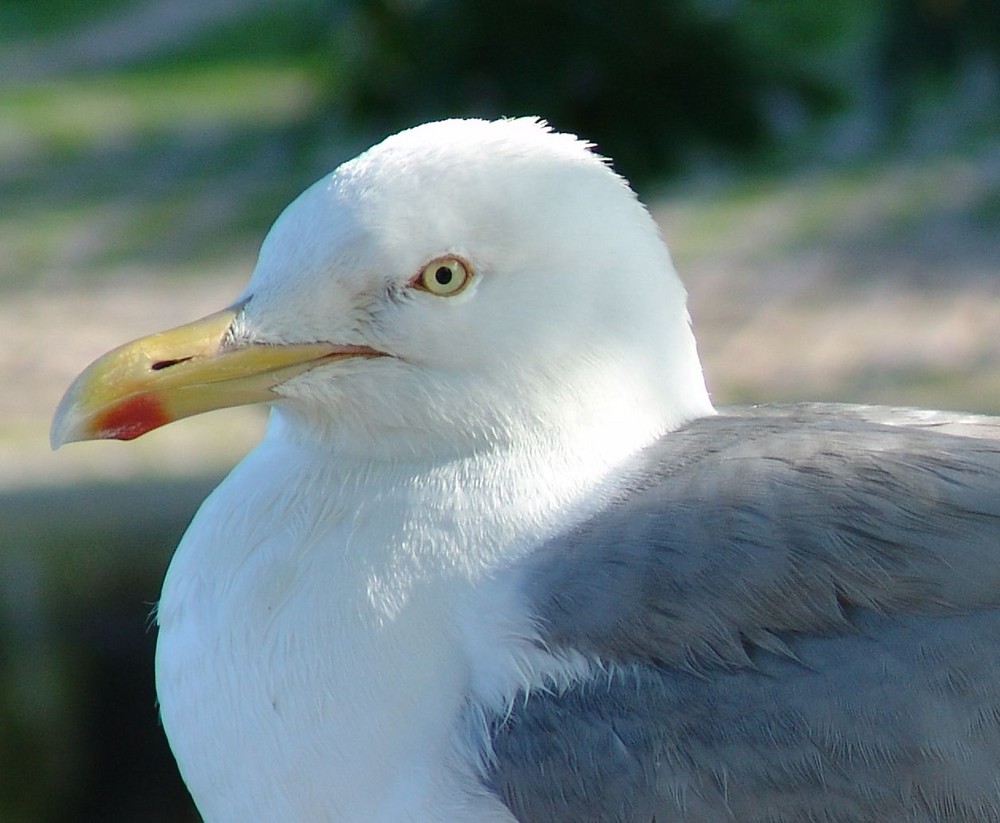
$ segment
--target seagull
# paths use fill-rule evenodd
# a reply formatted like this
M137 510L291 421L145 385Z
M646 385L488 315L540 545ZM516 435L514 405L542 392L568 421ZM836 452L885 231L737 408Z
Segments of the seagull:
M803 404L714 410L705 385L682 287L654 221L628 185L588 143L533 119L432 122L391 136L307 189L281 213L265 239L250 283L228 308L195 323L126 344L95 361L69 388L54 417L51 442L136 437L174 420L221 407L267 402L272 410L264 438L203 503L169 565L157 611L156 681L163 726L187 786L207 823L258 821L602 821L1000 821L1000 419L911 409Z

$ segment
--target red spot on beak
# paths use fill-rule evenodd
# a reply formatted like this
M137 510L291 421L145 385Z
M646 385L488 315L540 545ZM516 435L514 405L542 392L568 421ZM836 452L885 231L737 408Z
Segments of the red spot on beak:
M100 414L95 421L95 430L102 438L125 440L132 440L171 421L161 404L152 395L141 394L129 398L117 404Z

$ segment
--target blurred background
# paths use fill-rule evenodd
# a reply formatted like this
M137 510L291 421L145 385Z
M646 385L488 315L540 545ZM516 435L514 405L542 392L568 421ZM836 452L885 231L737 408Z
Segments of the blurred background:
M47 422L65 386L92 358L124 340L200 316L227 304L248 275L262 234L286 202L340 162L399 127L443 116L536 114L590 139L630 178L659 221L691 294L691 309L713 397L720 403L807 399L909 404L1000 413L1000 5L994 0L631 0L341 0L0 0L0 638L0 821L195 821L158 726L153 688L150 613L170 553L200 500L260 434L260 410L222 411L153 433L134 444L76 444L53 455L47 449Z

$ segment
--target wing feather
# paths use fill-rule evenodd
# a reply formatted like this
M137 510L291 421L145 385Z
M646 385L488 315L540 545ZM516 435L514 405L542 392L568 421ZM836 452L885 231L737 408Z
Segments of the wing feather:
M543 547L517 570L547 645L555 652L576 651L602 664L605 673L556 693L531 693L509 716L494 718L492 785L522 821L805 820L1000 820L1000 448L998 420L867 408L764 408L700 420L666 436L636 457L615 482L607 508Z

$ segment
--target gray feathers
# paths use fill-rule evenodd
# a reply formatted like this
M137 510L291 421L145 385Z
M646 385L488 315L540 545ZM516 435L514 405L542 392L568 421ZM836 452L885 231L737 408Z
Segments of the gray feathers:
M506 718L495 718L493 786L522 821L695 821L1000 820L1000 443L995 420L847 407L778 407L738 411L696 421L647 448L632 461L606 509L535 553L519 571L548 646L555 651L576 650L605 664L607 672L558 694L533 693Z

